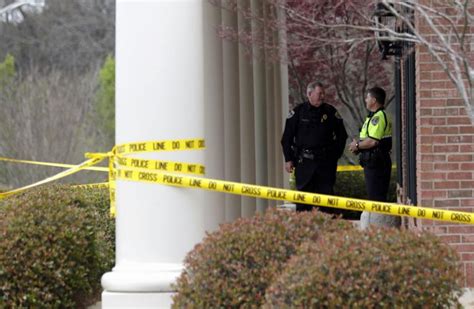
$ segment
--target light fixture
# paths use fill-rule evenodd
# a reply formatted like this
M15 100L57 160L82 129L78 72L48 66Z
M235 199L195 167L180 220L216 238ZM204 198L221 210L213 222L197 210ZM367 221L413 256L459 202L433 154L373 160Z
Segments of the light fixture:
M379 2L373 15L374 24L377 29L375 32L376 41L379 49L382 55L382 59L387 59L387 56L401 56L402 52L403 46L401 41L396 39L392 32L391 34L388 30L389 29L395 32L400 32L400 29L397 16L393 12L393 4L387 4Z

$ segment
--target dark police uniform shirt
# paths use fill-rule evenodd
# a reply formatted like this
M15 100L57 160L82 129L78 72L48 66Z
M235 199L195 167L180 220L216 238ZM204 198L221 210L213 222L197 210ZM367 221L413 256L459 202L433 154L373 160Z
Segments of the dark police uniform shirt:
M336 109L329 104L323 103L318 107L314 107L308 102L304 102L293 109L287 117L284 132L281 141L285 162L292 161L295 165L298 160L298 156L292 148L296 146L299 152L305 149L317 151L324 150L326 159L337 160L343 153L347 136L342 119Z

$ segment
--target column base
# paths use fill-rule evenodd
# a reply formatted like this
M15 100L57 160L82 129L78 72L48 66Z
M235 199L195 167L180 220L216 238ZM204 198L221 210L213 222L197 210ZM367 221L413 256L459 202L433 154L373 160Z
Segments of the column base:
M121 309L130 308L130 309L135 308L145 309L146 308L170 308L172 303L172 298L171 298L174 293L168 293L164 292L160 293L156 292L143 293L135 292L114 292L104 291L102 294L102 309L121 308Z
M180 275L183 269L182 264L146 263L132 263L121 263L114 268L112 272L109 272L103 275L101 281L104 291L102 294L102 308L170 308L172 302L171 298L174 293L172 286Z

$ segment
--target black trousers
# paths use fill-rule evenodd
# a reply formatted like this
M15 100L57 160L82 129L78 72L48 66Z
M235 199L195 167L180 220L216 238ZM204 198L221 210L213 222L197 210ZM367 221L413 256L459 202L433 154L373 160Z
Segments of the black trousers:
M304 161L303 164L297 167L295 175L298 190L304 192L325 194L330 195L334 195L334 185L336 180L337 166L337 160L323 160L325 161L314 162ZM316 207L312 205L296 203L296 212L311 211L316 208L320 211L337 216L339 215L343 215L347 212L342 209L327 207Z
M374 167L364 167L364 173L365 177L366 189L368 194L368 198L371 200L385 202L387 201L387 196L389 187L391 172L391 160L389 154L385 154L381 163Z

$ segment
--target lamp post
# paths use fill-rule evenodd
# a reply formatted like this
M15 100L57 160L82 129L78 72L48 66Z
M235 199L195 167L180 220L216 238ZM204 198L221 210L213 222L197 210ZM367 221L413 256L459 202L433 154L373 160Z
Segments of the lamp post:
M403 46L402 41L398 40L389 30L393 30L395 32L401 32L402 30L397 16L393 12L393 3L385 3L379 2L373 15L373 18L375 26L378 30L375 31L375 35L377 44L382 55L382 59L386 60L388 56L401 56L402 54Z

